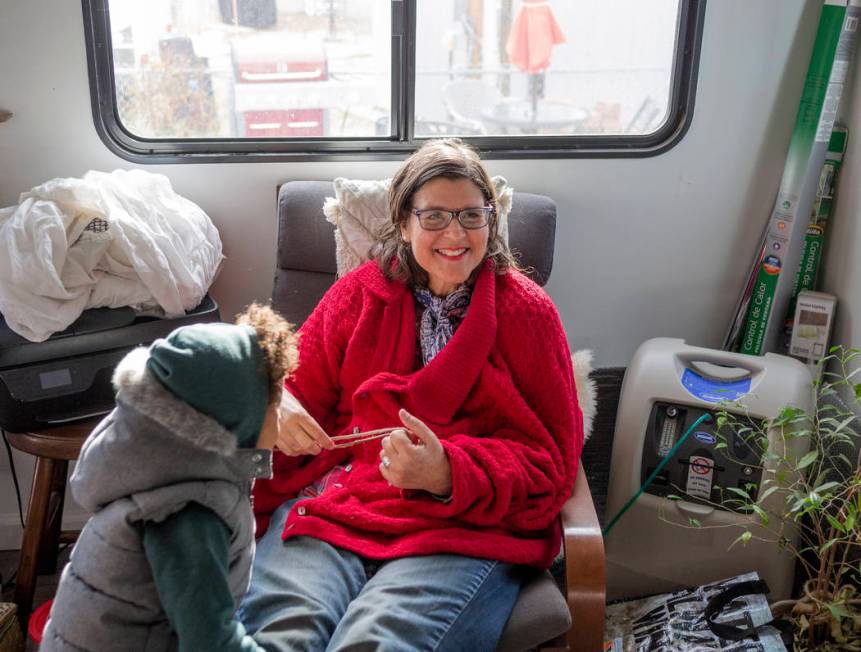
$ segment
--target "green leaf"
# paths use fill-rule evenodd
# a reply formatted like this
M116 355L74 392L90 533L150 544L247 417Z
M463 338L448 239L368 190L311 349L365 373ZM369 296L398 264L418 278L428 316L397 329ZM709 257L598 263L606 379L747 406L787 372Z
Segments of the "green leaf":
M763 456L762 460L763 464L770 461L778 461L782 459L780 455L771 451L767 451Z
M831 614L833 618L841 623L842 619L850 617L850 615L848 611L845 607L843 603L832 603L826 605Z
M830 514L824 514L829 524L842 534L845 534L846 532L844 525L840 523L840 521Z
M848 425L853 422L857 417L853 414L841 421L835 430L835 434L841 431Z
M818 456L818 450L813 450L808 453L802 457L797 466L798 470L800 470L809 466L816 460Z
M763 490L759 498L759 501L762 502L767 498L773 493L778 490L778 486L770 486Z
M751 498L748 492L744 489L739 488L735 487L725 487L726 491L736 494L748 500L752 499Z
M720 442L716 444L714 448L717 450L720 449L727 448L727 444L724 442Z
M821 387L819 391L821 396L829 396L835 394L837 390L834 390L834 383L829 381L824 383ZM833 378L838 375L826 371L822 374L829 378Z
M838 487L841 483L834 481L829 481L817 487L813 490L820 494L824 494L834 487Z
M861 400L861 383L859 383L854 385L854 389L855 395L856 400Z
M829 539L820 549L820 556L823 556L826 551L833 545L837 543L840 539Z
M745 545L749 542L752 537L752 533L749 531L744 531L736 538L730 546L730 548L736 544L740 542Z
M763 526L767 526L769 522L769 517L766 511L756 504L752 504L751 506L755 513L759 516Z
M820 496L814 491L812 491L807 494L795 491L792 497L797 500L790 508L790 513L801 512L795 516L797 517L803 515L820 508L822 500Z
M690 518L689 523L692 527L696 527L697 528L701 527L701 523L700 521L696 519Z

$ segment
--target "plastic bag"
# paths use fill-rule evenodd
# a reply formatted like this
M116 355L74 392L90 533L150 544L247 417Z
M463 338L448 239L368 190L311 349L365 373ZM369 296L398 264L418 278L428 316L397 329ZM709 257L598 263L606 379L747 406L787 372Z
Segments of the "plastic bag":
M758 579L757 573L753 572L691 589L608 605L606 609L605 652L787 652L777 629L769 627L760 630L756 637L738 641L730 641L719 638L710 631L705 619L704 612L710 600L734 584ZM733 601L721 612L720 623L750 622L755 626L770 622L773 618L764 594L742 596Z
M0 210L0 311L11 329L31 341L44 341L54 332L65 330L86 308L130 306L140 312L175 318L198 305L213 281L223 258L220 236L203 209L174 192L167 177L139 170L119 170L109 173L90 171L82 179L68 178L53 179L21 195L17 206Z

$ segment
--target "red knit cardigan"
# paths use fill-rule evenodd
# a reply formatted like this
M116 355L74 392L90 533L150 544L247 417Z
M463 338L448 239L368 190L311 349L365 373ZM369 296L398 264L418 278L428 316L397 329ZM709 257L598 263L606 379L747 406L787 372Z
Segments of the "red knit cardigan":
M389 485L378 471L380 440L310 456L289 457L275 451L273 480L257 480L253 494L259 534L265 531L272 511L337 464L346 466L341 479L319 496L305 501L287 517L283 539L306 534L375 559L439 553L461 554L547 568L558 552L561 538L557 515L572 489L583 444L582 416L577 401L568 344L557 311L544 290L514 270L495 275L488 262L477 277L469 309L452 339L430 364L414 372L417 337L413 293L402 283L387 280L375 263L369 262L335 282L301 329L299 368L285 385L329 435L400 425L397 412L402 406L427 424L439 437L451 463L452 499L446 504L421 491L402 491Z

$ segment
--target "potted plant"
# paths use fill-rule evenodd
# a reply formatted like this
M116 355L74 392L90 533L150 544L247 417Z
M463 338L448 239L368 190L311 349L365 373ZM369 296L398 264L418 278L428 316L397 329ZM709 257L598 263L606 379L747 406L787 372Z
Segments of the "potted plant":
M761 486L723 487L721 506L754 515L733 544L744 545L752 539L770 540L796 557L803 579L800 596L771 605L775 616L787 616L793 621L795 650L861 650L861 483L861 435L858 416L861 405L861 349L834 347L822 362L821 379L813 382L813 410L807 411L787 406L775 418L762 421L745 417L742 403L725 404L717 411L718 447L732 459L732 447L726 444L731 431L757 454L762 473ZM797 543L785 535L791 528L798 532ZM808 444L799 449L798 439Z

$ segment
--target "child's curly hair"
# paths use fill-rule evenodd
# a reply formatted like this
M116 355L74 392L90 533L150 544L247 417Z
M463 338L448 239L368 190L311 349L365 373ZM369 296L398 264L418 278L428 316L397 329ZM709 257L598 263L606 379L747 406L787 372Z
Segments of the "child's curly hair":
M236 317L235 323L239 325L248 325L255 329L258 341L268 368L269 382L269 395L270 403L280 399L285 377L293 373L298 365L298 343L299 337L294 331L294 326L270 306L254 302Z

